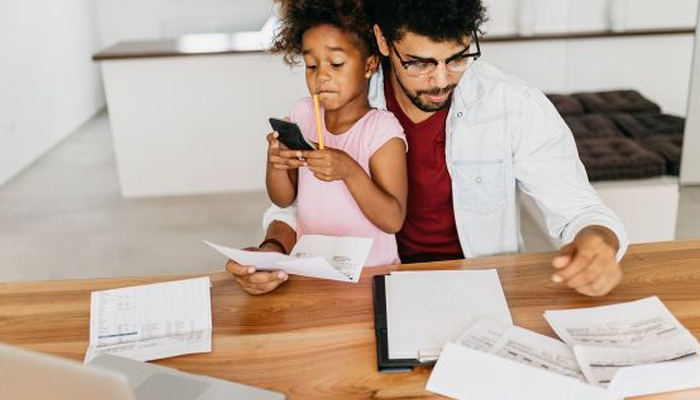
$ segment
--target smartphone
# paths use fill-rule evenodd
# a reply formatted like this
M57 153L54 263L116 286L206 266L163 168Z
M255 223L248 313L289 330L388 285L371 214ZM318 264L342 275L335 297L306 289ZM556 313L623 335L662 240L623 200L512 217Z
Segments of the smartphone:
M273 118L269 118L269 121L274 131L278 131L279 135L278 140L290 149L295 150L316 150L315 146L304 137L299 127L296 123L280 119Z

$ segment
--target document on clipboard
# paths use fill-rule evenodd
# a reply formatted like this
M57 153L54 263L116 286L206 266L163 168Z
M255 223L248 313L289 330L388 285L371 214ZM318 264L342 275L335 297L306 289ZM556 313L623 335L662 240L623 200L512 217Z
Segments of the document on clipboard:
M445 344L456 340L478 318L489 318L511 326L512 320L496 269L473 271L398 271L387 275L374 277L375 334L377 341L378 369L382 371L397 371L408 370L416 366L434 364Z

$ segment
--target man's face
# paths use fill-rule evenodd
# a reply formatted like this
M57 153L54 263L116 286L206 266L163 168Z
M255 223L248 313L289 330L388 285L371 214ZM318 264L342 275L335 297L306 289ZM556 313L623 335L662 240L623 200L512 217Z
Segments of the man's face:
M470 38L466 36L462 42L437 42L427 37L407 32L400 41L389 43L381 38L379 42L382 53L390 59L393 73L406 96L410 99L414 106L424 112L432 112L440 110L448 106L454 90L465 71L453 72L456 63L470 62L459 57L469 48ZM425 65L426 62L437 61L437 65L429 73L417 74L416 70L420 71L421 65Z

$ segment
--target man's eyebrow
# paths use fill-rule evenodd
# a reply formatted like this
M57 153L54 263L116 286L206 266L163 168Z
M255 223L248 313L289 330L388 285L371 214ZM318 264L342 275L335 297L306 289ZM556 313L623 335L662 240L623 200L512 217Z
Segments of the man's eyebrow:
M415 61L436 61L436 59L431 57L421 57L416 55L410 54L406 53L408 54L404 54L407 58L411 58ZM469 46L464 49L446 58L446 60L450 60L456 57L463 55L471 48Z

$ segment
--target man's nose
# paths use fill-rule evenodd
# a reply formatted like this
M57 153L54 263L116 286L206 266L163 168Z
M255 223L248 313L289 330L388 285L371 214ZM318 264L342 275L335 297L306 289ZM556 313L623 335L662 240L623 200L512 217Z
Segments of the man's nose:
M431 83L430 81L432 87L436 87L441 89L446 88L449 84L449 73L446 67L443 63L439 63L431 75Z

